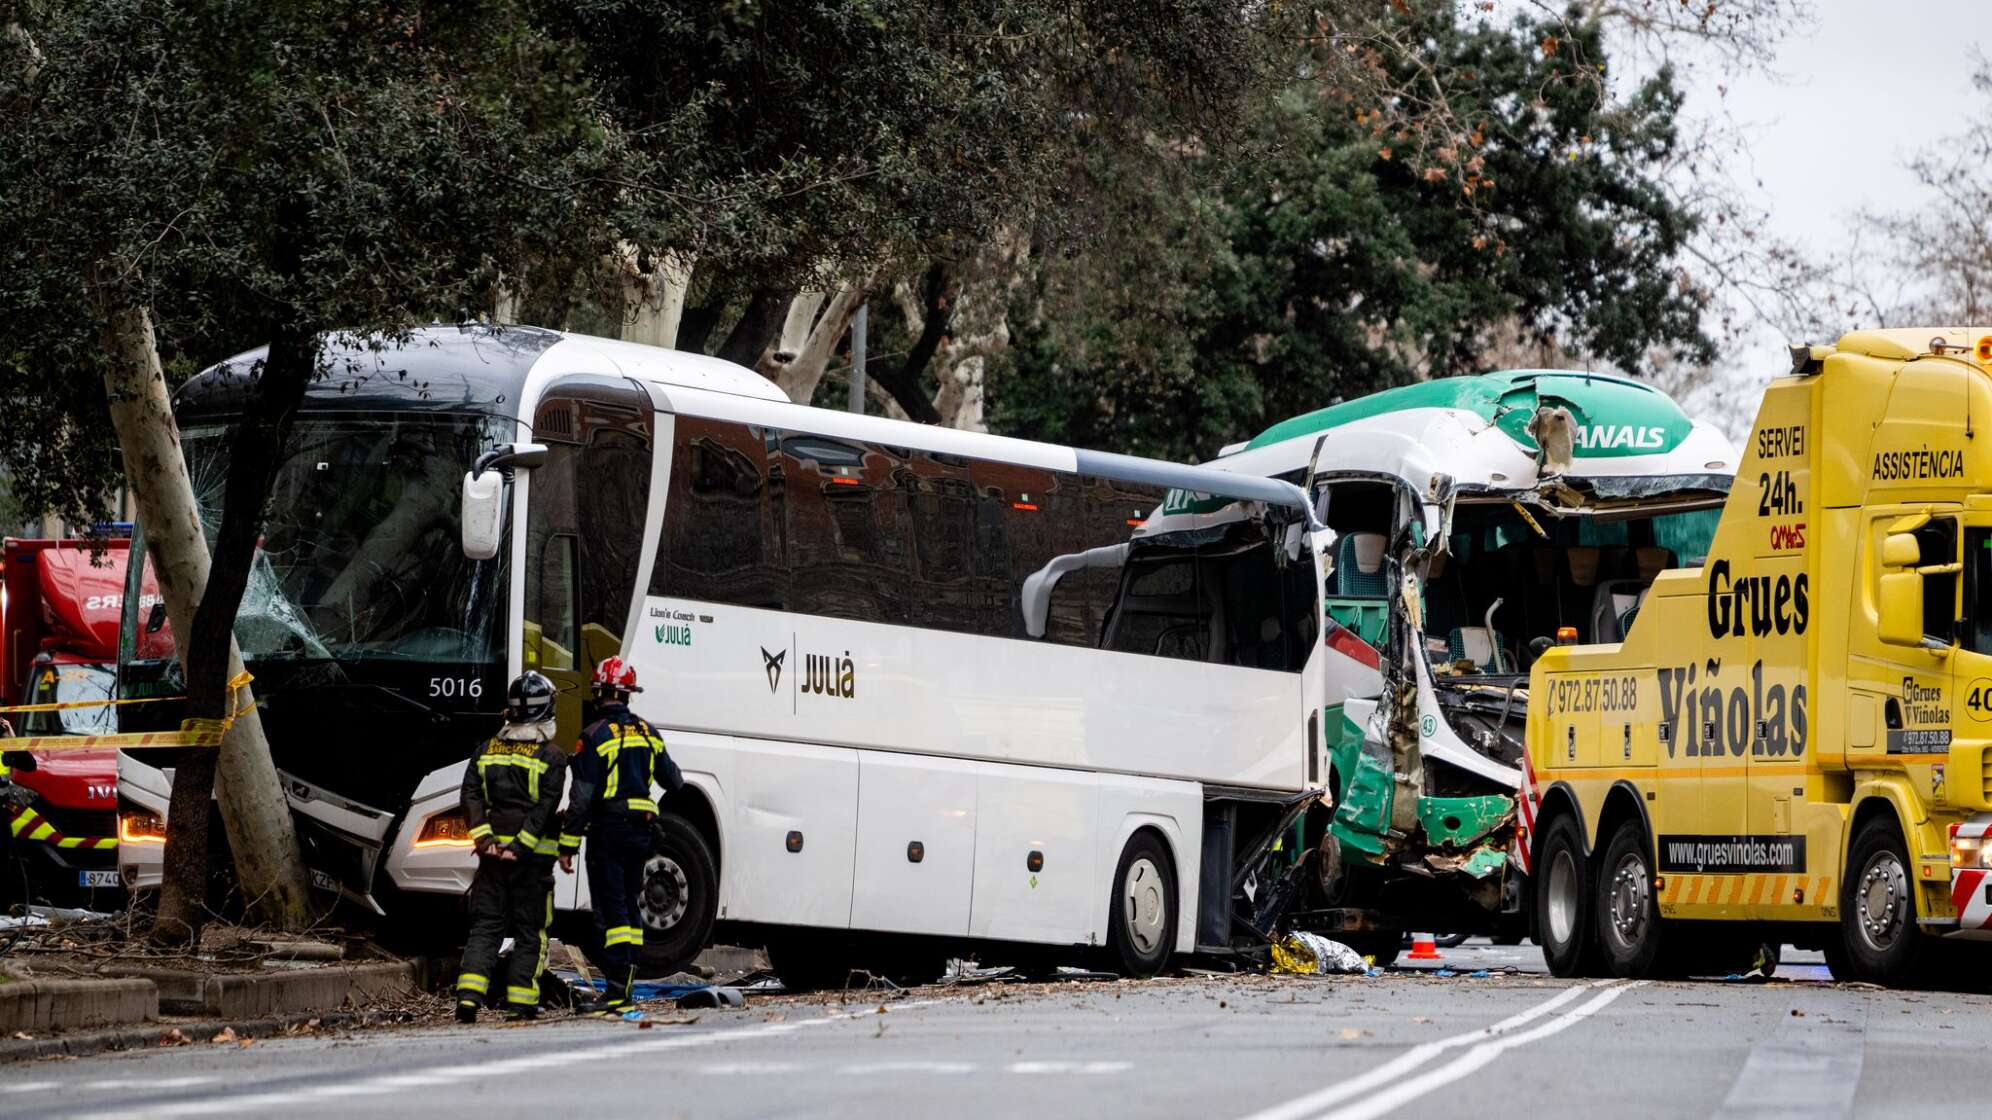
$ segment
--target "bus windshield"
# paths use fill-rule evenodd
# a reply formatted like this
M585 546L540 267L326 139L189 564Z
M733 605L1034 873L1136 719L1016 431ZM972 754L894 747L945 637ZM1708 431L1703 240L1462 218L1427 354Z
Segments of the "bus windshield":
M501 422L482 416L418 414L306 416L296 421L270 493L267 517L235 628L244 660L283 659L353 661L382 659L480 664L502 660L502 559L475 563L458 548L460 480L468 464L495 442ZM210 544L218 530L231 429L218 425L191 427L183 433L183 447ZM161 610L139 624L135 653L143 661L172 653Z

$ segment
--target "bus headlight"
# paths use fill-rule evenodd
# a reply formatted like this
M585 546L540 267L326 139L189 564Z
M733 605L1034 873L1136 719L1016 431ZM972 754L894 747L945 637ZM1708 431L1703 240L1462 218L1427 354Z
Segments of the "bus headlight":
M163 818L157 814L145 809L127 809L120 812L118 832L120 844L163 844L166 839L166 827Z
M416 849L445 848L470 848L472 843L467 824L460 811L453 810L428 818L413 845Z

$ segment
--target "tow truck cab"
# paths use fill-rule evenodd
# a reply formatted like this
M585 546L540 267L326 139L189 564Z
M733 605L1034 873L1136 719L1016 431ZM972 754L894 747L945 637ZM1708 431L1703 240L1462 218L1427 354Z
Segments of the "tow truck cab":
M1595 950L1621 975L1668 961L1725 968L1700 948L1786 941L1823 947L1836 974L1891 983L1908 979L1929 934L1974 934L1992 923L1982 836L1992 812L1992 526L1992 328L1923 328L1849 333L1835 345L1795 348L1793 372L1768 388L1705 563L1662 572L1622 642L1557 647L1532 669L1528 748L1533 770L1539 925L1552 968L1570 974ZM1688 944L1681 920L1733 923L1713 935Z

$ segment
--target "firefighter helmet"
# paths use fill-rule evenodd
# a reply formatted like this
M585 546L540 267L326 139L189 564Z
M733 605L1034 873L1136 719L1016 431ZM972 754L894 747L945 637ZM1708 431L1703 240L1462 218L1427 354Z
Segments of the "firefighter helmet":
M610 692L631 693L643 691L638 685L634 668L618 656L609 656L596 667L592 684L597 693Z
M510 722L524 724L537 723L553 717L556 689L550 680L536 671L527 671L513 680L508 689L505 716Z

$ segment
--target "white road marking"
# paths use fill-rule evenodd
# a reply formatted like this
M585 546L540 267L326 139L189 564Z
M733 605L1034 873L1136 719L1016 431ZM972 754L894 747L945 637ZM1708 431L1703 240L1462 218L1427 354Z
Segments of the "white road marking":
M1323 1115L1322 1120L1373 1120L1486 1066L1502 1053L1560 1032L1597 1012L1626 992L1646 982L1633 981L1625 984L1608 987L1574 1009L1549 1021L1519 1033L1503 1035L1479 1044L1445 1065L1414 1078L1396 1084L1362 1101Z
M969 1062L904 1060L854 1063L843 1066L837 1072L847 1076L872 1076L884 1074L903 1073L960 1074L972 1073L976 1068L975 1064Z
M1242 1120L1300 1120L1318 1115L1333 1106L1417 1071L1445 1051L1488 1041L1571 1003L1606 981L1571 987L1545 1001L1479 1030L1421 1044L1385 1063L1356 1076L1249 1115Z
M1041 1061L1013 1062L1006 1069L1015 1074L1069 1074L1094 1075L1124 1072L1132 1068L1132 1063L1123 1061Z
M709 1075L732 1076L760 1076L791 1073L802 1069L801 1064L790 1062L720 1062L703 1064L697 1068L697 1072Z
M62 1088L61 1083L57 1082L44 1081L42 1082L30 1082L4 1086L0 1086L0 1092L9 1093L39 1092L44 1090Z
M413 1084L439 1085L662 1051L692 1048L726 1042L788 1034L812 1027L873 1017L879 1012L871 1009L814 1019L791 1020L697 1034L669 1035L559 1050L491 1062L457 1064L326 1085L133 1107L127 1106L69 1114L80 1117L125 1117L170 1118L280 1111L301 1103L390 1093ZM944 1002L935 999L889 1005L889 1010L905 1010Z
M1714 1116L1719 1120L1756 1120L1775 1117L1850 1117L1864 1061L1867 1010L1864 1002L1854 1013L1859 1021L1833 1022L1817 1016L1790 1020L1785 1026L1753 1047L1731 1090Z

